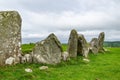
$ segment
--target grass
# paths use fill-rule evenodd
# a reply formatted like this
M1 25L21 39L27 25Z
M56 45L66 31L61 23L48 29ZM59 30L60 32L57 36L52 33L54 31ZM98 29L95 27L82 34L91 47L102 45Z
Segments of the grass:
M89 57L90 61L91 62L87 63L83 61L82 62L82 57L80 56L77 57L77 59L71 59L70 61L64 62L63 61L59 64L55 65L47 65L49 68L46 70L39 70L39 67L47 64L19 64L11 66L0 67L0 80L120 80L120 48L107 48L111 51L104 54L99 53L98 55L89 54ZM24 71L25 69L26 68L30 68L34 71L32 73L28 73ZM65 51L66 49L65 44L64 46L63 45Z
M23 54L29 53L32 52L33 47L34 49L35 44L34 43L31 43L27 44L22 44L21 48L22 46L22 50Z

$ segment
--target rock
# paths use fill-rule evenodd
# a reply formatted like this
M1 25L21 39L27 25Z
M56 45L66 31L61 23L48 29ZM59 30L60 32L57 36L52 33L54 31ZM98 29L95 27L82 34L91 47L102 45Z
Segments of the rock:
M26 67L25 72L32 72L32 69L28 68L27 69Z
M8 65L13 65L15 61L15 58L11 57L10 57L6 59L5 64Z
M60 42L54 34L53 33L49 35L46 39L36 43L36 44L33 50L33 62L38 63L52 64L56 64L61 62L61 54L63 50L62 51L62 46Z
M26 62L31 63L32 63L32 58L31 54L25 54L24 57L26 58Z
M90 42L90 50L92 53L97 54L98 52L98 45L99 47L98 43L98 39L97 38L93 38Z
M90 62L90 60L85 58L84 57L83 61L88 62Z
M13 58L15 58L15 60L14 64L16 64L20 63L20 58L21 57L17 56Z
M98 52L100 52L104 53L105 51L103 47L104 40L105 34L106 33L102 32L99 34L98 41L98 46L99 44L98 48Z
M19 56L21 53L21 21L22 21L20 16L18 12L14 11L1 11L0 14L0 66L6 65L5 64L5 60L9 58L11 56L13 57L14 55Z
M93 38L90 43L90 48L91 52L93 52L95 54L99 52L100 52L104 53L105 51L103 47L104 39L104 34L105 36L104 32L101 32L98 38L97 40L97 38Z
M21 55L20 62L23 63L32 63L33 59L32 61L32 54L26 54L22 56Z
M98 78L94 79L97 80L101 80Z
M80 54L85 57L87 57L89 52L89 49L88 44L86 40L82 34L78 34L78 41L77 54L79 55Z
M69 55L69 53L67 52L62 52L62 59L65 61L70 60Z
M48 68L48 66L42 66L38 69L43 70L49 69Z
M68 48L67 52L69 53L70 57L75 57L73 58L77 57L77 49L78 39L78 35L76 30L74 29L72 30L71 31L69 38L68 44Z
M21 58L20 62L22 63L26 63L27 61L26 62L26 57L25 56L21 56Z

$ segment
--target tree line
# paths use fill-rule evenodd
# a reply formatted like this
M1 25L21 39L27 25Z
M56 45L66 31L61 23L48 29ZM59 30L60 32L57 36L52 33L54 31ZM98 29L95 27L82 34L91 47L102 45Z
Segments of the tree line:
M120 47L120 41L105 41L104 43L104 47Z

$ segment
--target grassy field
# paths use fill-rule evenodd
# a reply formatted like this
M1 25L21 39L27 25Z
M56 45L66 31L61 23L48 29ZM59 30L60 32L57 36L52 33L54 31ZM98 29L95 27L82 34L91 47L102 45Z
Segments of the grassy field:
M29 43L31 44L22 44L21 48L22 46L22 50L23 54L32 52L32 50L35 45L34 43Z
M46 64L19 64L12 66L0 67L0 80L120 80L120 48L109 48L107 49L111 51L104 54L99 53L98 55L89 54L89 57L90 61L91 62L87 63L83 61L82 62L82 57L80 56L77 57L77 59L71 59L70 61L64 62L62 61L60 64L56 65L47 65L49 68L46 70L39 70L39 67ZM33 45L32 46L28 48L27 46L27 44L25 48L25 46L23 47L22 45L23 51L25 51L26 53L27 49L30 50L32 49ZM29 73L25 72L25 68L30 68L34 71L31 73ZM66 45L63 45L64 49L65 51L66 49ZM26 50L23 49L27 48Z

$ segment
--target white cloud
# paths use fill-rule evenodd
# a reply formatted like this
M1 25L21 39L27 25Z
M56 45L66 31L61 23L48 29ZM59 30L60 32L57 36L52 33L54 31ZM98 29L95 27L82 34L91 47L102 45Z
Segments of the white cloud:
M120 36L117 34L120 34L120 25L119 21L120 17L120 1L118 0L73 0L61 0L63 1L57 0L34 0L36 1L31 0L27 1L23 0L15 0L9 1L11 0L6 1L4 0L0 0L0 6L1 4L0 10L16 10L21 14L22 20L22 33L23 41L24 43L24 39L37 38L42 39L46 37L51 33L55 33L62 42L67 42L69 36L70 30L74 28L75 29L80 33L84 34L88 41L92 40L90 39L98 36L100 32L104 31L106 34L106 40L120 40Z

